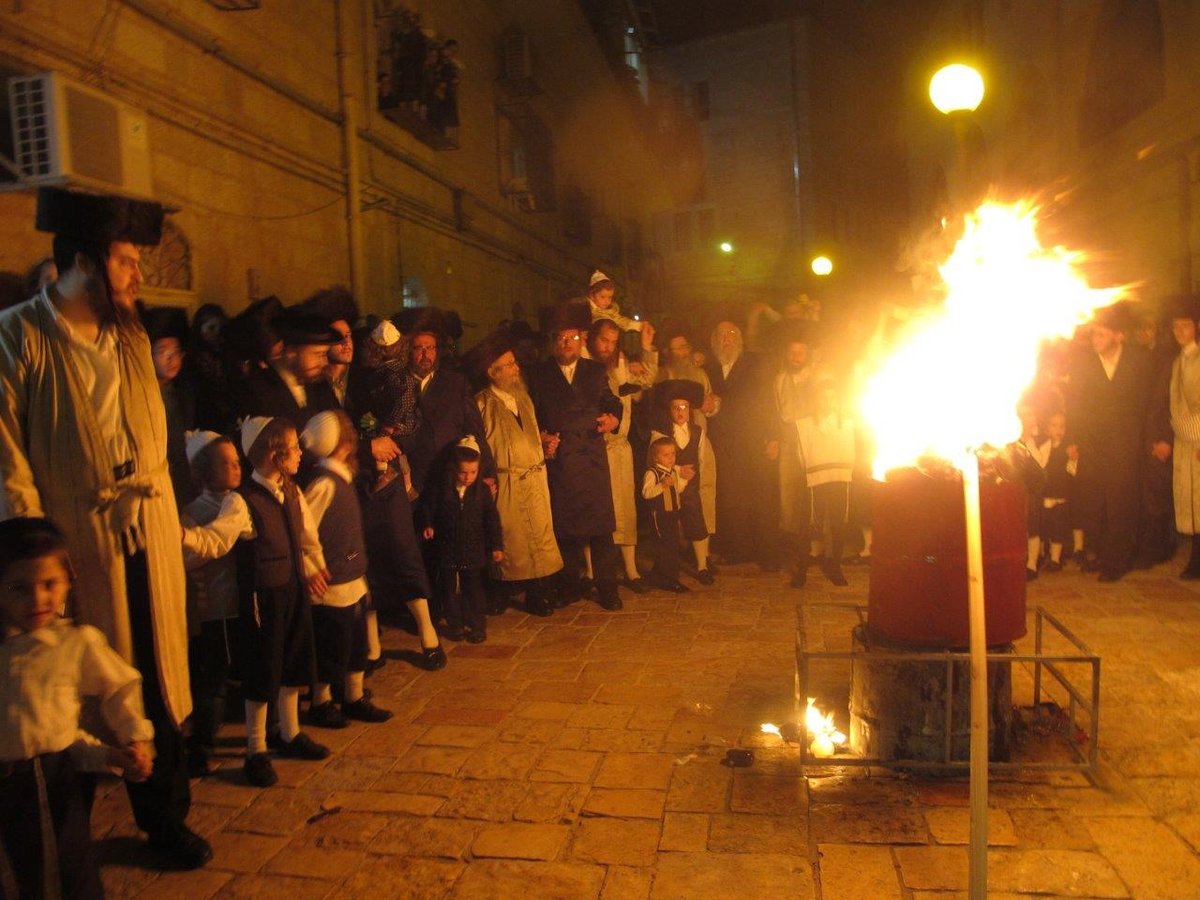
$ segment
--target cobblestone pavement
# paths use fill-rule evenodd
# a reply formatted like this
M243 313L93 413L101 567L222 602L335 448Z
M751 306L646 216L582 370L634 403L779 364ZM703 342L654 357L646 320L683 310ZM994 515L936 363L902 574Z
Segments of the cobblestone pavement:
M135 834L123 789L106 784L93 815L109 894L116 897L377 897L750 898L965 898L968 785L962 778L911 777L886 770L814 769L802 778L798 749L759 731L760 722L781 722L792 713L796 611L834 647L846 644L846 629L812 617L814 601L866 603L867 573L851 570L849 588L832 588L815 572L805 592L788 589L785 578L748 568L722 571L716 586L681 595L624 596L626 610L612 615L583 602L542 621L512 609L491 621L487 644L451 646L447 670L428 674L411 667L416 638L391 629L384 638L391 661L370 681L378 702L397 712L391 723L312 733L336 750L326 763L276 761L280 785L261 791L243 784L234 726L220 773L195 782L191 825L212 840L216 857L206 869L190 873L157 872ZM1029 600L1059 615L1103 658L1101 765L1094 777L1073 771L994 776L990 790L990 896L1196 898L1200 887L1200 595L1176 579L1178 562L1103 586L1073 571L1045 576L1030 587ZM756 749L752 768L731 769L719 764L727 747L740 743ZM1060 737L1028 741L1022 752L1038 755ZM1022 675L1014 697L1029 702Z

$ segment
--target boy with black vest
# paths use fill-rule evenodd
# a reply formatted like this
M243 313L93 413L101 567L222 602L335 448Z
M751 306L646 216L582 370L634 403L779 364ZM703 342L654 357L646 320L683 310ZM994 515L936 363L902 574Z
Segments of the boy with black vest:
M267 703L276 697L280 729L279 756L301 759L325 759L330 750L299 731L299 692L316 680L310 596L321 597L327 591L328 575L320 543L305 498L292 480L299 468L301 451L295 427L285 418L251 417L242 426L241 443L254 472L242 490L253 523L253 538L239 543L239 610L243 635L242 671L247 731L246 780L264 788L278 781L267 752Z
M301 437L302 444L318 460L317 473L304 492L317 529L330 574L327 592L314 600L312 613L316 648L317 672L308 721L317 727L344 728L350 719L367 722L382 722L391 718L391 712L374 705L364 692L363 684L367 658L367 559L361 511L353 482L357 465L358 437L353 423L345 411L323 411L309 420ZM341 708L334 704L333 690L343 690Z

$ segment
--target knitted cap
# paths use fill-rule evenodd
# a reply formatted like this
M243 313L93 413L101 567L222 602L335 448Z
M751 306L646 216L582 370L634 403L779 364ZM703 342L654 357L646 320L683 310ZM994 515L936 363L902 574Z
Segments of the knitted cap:
M264 428L272 421L272 417L264 417L257 416L247 418L241 425L241 445L244 455L249 456L252 447Z
M204 430L185 431L185 454L189 464L193 463L197 455L208 445L222 437L216 432Z
M307 423L300 437L302 446L317 457L324 458L329 456L336 448L340 438L340 428L337 414L331 410L315 414Z

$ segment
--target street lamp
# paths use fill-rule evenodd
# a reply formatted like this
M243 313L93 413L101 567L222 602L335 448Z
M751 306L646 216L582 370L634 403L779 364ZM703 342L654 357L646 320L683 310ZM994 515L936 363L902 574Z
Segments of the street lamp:
M833 262L828 256L821 255L812 259L810 266L813 273L818 276L822 277L827 276L833 271Z
M955 112L973 112L979 107L984 95L984 82L979 72L972 67L964 64L952 64L943 67L936 72L930 81L929 94L932 103L941 113L948 114Z
M719 244L719 248L723 253L728 254L732 253L734 249L732 243L728 241L724 241Z

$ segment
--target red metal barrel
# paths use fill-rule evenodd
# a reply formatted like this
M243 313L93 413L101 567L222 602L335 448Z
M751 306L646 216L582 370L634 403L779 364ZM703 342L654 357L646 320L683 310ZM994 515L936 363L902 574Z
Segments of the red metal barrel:
M962 483L958 478L930 477L913 470L874 485L872 558L868 604L868 626L875 635L915 646L941 648L965 647L969 643L965 519ZM1024 486L1013 481L981 486L981 509L987 644L996 645L1014 641L1026 633L1027 498Z

